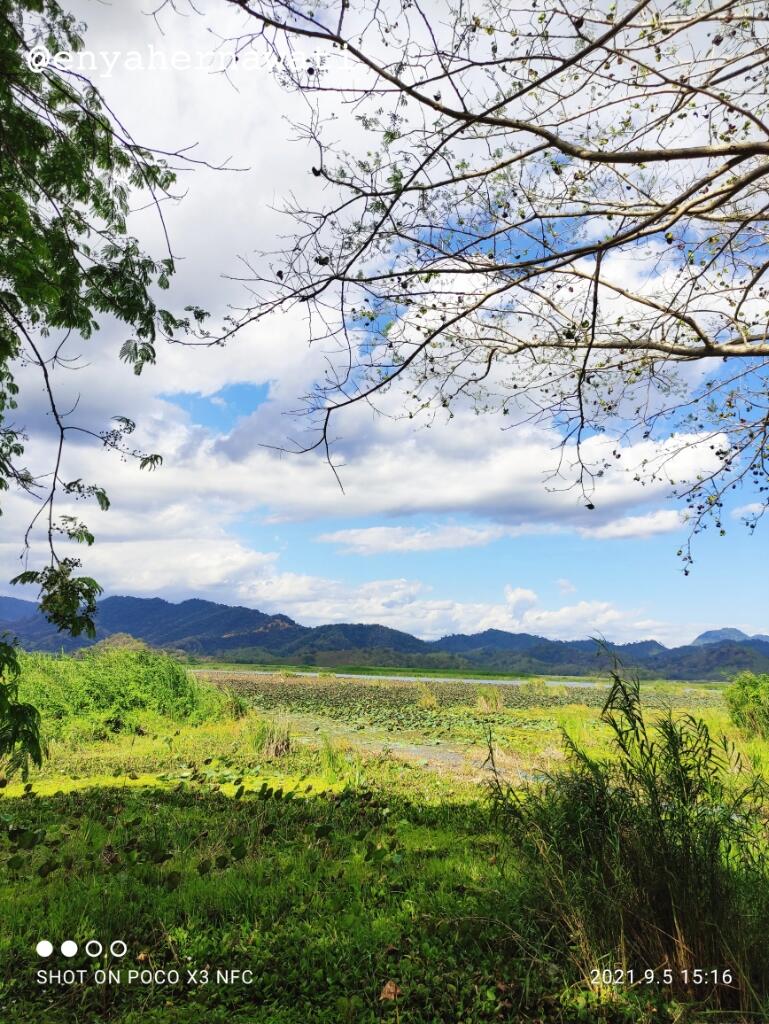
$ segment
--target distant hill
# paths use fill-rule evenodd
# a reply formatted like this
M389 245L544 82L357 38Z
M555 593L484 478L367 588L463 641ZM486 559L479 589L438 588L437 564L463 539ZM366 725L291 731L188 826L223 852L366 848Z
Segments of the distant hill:
M301 631L305 629L284 615L268 615L257 610L223 605L201 599L192 599L176 604L157 598L109 597L98 603L96 641L116 633L125 633L158 647L174 647L197 655L234 647L261 645L270 631ZM23 646L30 649L49 651L77 649L88 644L87 638L73 638L59 632L31 605L33 614L29 618L12 620Z
M0 596L0 624L5 624L20 621L36 614L36 606L34 602L19 599L12 597L6 597Z
M769 642L769 635L761 634L755 634L751 636L736 628L729 627L707 631L702 633L692 642L692 646L700 646L727 641L741 643L753 640Z
M110 597L98 603L96 641L124 633L157 647L183 651L191 655L246 662L318 665L332 667L342 665L380 665L404 668L428 668L539 674L588 675L605 669L615 656L645 677L681 679L725 679L743 669L769 673L769 637L750 637L735 628L702 633L691 645L670 649L653 639L629 644L608 644L601 650L593 640L560 641L529 634L490 629L476 634L454 634L435 641L424 641L407 633L376 624L344 623L305 627L283 614L270 615L254 609L197 599L174 603L158 598ZM46 651L73 650L94 642L60 633L37 611L35 604L13 598L0 598L0 629L15 633L26 649Z

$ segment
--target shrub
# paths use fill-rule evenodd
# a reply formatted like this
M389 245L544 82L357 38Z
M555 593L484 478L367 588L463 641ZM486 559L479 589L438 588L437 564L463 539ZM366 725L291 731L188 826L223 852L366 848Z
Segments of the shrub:
M711 998L716 1005L756 1009L755 992L766 987L765 949L768 936L769 873L765 857L766 785L746 768L726 739L714 740L703 722L687 715L676 719L668 712L650 727L644 719L638 681L625 682L616 675L601 717L613 733L614 758L596 760L566 737L568 761L564 769L518 791L504 784L495 770L492 786L493 802L519 860L521 895L541 942L557 947L562 961L576 964L585 979L595 967L633 968L637 975L647 969L672 969L672 989L680 994L690 989L683 971L728 966L735 974L734 986L698 987L698 997Z
M751 672L744 672L735 678L731 685L726 689L725 694L731 717L735 725L749 735L753 736L758 735L765 739L769 737L769 674L757 675Z
M162 652L121 648L96 651L90 650L76 658L64 655L20 654L19 695L39 710L46 730L60 734L64 723L79 717L88 718L95 733L136 731L139 714L148 711L174 719L184 719L195 715L209 717L220 710L224 699L222 695L198 684L176 660Z

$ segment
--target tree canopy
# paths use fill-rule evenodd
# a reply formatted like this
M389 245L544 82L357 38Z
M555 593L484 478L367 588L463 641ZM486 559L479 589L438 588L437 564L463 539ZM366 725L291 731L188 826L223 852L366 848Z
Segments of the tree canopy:
M766 300L769 265L769 9L765 2L672 2L519 4L503 0L445 6L408 0L312 0L226 0L244 12L244 32L233 41L234 53L268 47L284 84L304 97L309 115L299 129L318 153L310 172L325 183L327 201L315 208L292 196L286 205L297 226L288 246L249 266L253 298L228 333L299 303L307 312L310 336L329 352L329 372L306 401L318 431L311 444L331 448L330 424L339 410L358 402L376 403L397 383L403 386L404 415L451 415L458 402L503 417L503 424L548 422L561 430L563 458L551 484L577 487L588 510L601 501L600 479L611 466L623 465L640 483L666 479L682 500L692 535L712 523L722 532L728 492L746 483L751 496L743 517L752 529L769 501L769 305Z

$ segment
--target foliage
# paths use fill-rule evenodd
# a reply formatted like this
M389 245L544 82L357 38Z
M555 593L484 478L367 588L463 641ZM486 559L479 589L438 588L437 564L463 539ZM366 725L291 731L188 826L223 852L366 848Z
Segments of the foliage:
M676 1000L664 986L590 987L574 971L574 948L556 944L554 930L543 936L541 910L532 899L530 873L492 826L473 757L471 775L449 760L428 771L382 751L404 737L399 725L373 755L357 732L356 717L320 717L338 680L259 679L259 693L274 685L291 719L291 747L277 758L255 748L254 738L288 719L249 713L244 717L153 721L144 734L110 734L107 741L57 745L56 756L27 782L7 785L0 800L0 901L5 909L0 938L0 1017L22 1024L69 1024L75 1002L83 1019L126 1024L253 1024L256 1020L278 1024L369 1024L389 1020L410 1024L458 1021L486 1024L702 1024L713 1017L707 1007L699 1013L700 989ZM80 985L52 988L35 983L39 936L71 936L82 945L86 938L124 937L129 947L127 967L247 968L254 971L254 985ZM437 683L441 707L497 729L497 717L476 712L474 687ZM503 713L534 724L546 716L569 722L575 712L597 734L594 708L509 708ZM349 700L378 704L389 685L376 680L349 686ZM418 686L392 683L403 691L391 704L393 723L405 697L418 707ZM396 1002L379 999L390 980L400 989ZM694 702L696 693L672 686L664 691ZM764 990L765 966L753 982L757 992ZM733 1024L751 1019L731 1011ZM506 698L518 687L499 687Z
M248 701L233 688L225 685L221 690L223 703L227 710L228 716L235 720L241 719L247 715L249 708Z
M434 710L438 708L439 704L439 700L435 689L426 683L418 683L418 702L420 707L427 710Z
M733 722L749 735L756 735L769 739L769 674L757 674L746 672L739 674L725 692L725 696Z
M74 999L78 1014L90 1022L121 1024L304 1024L373 1024L388 1020L402 1024L550 1022L554 1024L672 1024L674 1008L662 997L640 999L632 991L611 1006L591 1000L592 1016L577 1016L576 1007L592 994L567 990L553 965L541 970L516 943L518 907L500 900L495 841L481 791L461 779L414 769L384 755L363 760L359 780L330 783L323 776L323 752L302 743L271 768L265 789L255 780L249 718L234 722L179 725L171 747L162 736L127 737L62 753L54 773L50 762L26 793L21 786L8 787L0 809L0 899L5 910L0 938L0 1016L17 1024L71 1024ZM129 948L123 967L202 970L245 968L254 971L253 984L162 984L50 987L35 983L40 935L67 935L82 945L87 938L123 937ZM379 997L391 979L400 991L396 1003Z
M701 719L667 713L651 726L646 723L637 682L625 682L617 674L601 717L612 733L612 758L595 759L566 737L568 766L519 792L495 774L492 793L496 810L516 857L516 867L532 918L561 956L571 956L586 980L595 967L633 969L639 977L647 968L672 970L671 989L684 995L691 988L683 972L703 966L733 969L734 985L707 984L698 991L713 1004L754 1011L756 998L767 995L767 978L764 970L769 883L766 841L767 786L762 779L750 773L726 738L716 742Z
M10 582L21 584L37 584L39 588L39 607L48 620L60 630L66 631L76 638L84 632L86 636L94 637L96 633L94 620L96 612L96 601L102 590L101 586L90 577L72 577L72 571L81 565L80 560L71 558L61 560L55 558L54 563L40 570L25 570Z
M82 26L54 0L0 0L0 241L0 492L14 485L41 498L23 541L28 556L34 528L41 522L47 537L47 566L26 569L11 582L38 585L41 610L60 631L94 636L95 603L102 587L87 575L77 575L80 559L57 554L56 541L91 545L95 538L86 524L72 515L55 516L59 494L94 501L102 511L110 506L103 486L62 476L62 455L66 438L74 431L139 462L141 468L154 469L162 459L125 443L136 426L127 416L118 416L100 432L72 422L56 403L55 370L69 364L63 347L71 334L89 340L99 328L101 318L114 318L135 335L124 343L120 355L138 371L155 360L156 339L187 330L190 322L157 305L153 289L167 289L175 268L172 254L157 261L144 253L127 227L131 196L142 196L160 211L159 200L170 197L175 175L167 160L138 145L114 117L96 89L85 77L35 60L41 46L50 54L83 49ZM35 474L22 464L25 438L9 419L21 399L12 368L20 359L37 368L57 436L54 461L45 474ZM32 712L4 700L0 708L0 731L36 759L43 749ZM202 310L188 309L199 323ZM7 660L11 649L4 644L2 657Z
M429 682L430 697L425 701L423 688L425 684L373 678L364 680L268 675L234 671L217 673L209 677L202 671L201 678L212 678L218 685L236 690L260 711L268 714L283 713L318 716L334 720L356 732L371 730L397 734L410 733L433 743L454 741L484 744L488 726L492 725L497 740L519 747L521 728L528 726L542 730L547 722L522 720L521 712L537 709L602 708L608 691L603 687L546 688L532 691L524 685L498 685L437 681ZM672 702L675 706L723 707L723 699L718 691L690 693L675 685L668 686L659 692L649 684L646 700L654 704ZM557 732L558 725L553 721L547 727Z
M141 650L145 651L150 649L150 645L128 633L114 633L95 643L83 653L105 652L118 649Z
M27 778L30 761L40 768L46 749L40 730L40 716L38 710L30 704L19 700L19 682L20 668L18 654L11 644L3 641L0 645L0 768L7 777L21 770L23 778Z
M249 740L253 750L258 756L269 759L283 756L289 753L291 748L291 739L289 727L284 723L260 719L256 719L250 725L249 734Z

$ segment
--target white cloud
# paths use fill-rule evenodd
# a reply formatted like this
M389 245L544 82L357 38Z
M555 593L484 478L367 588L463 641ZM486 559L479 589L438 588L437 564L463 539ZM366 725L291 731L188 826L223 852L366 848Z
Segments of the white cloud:
M357 586L336 580L282 573L246 582L239 591L239 600L267 611L283 611L304 624L313 625L343 621L378 623L428 639L435 639L451 633L472 633L490 629L532 633L560 639L582 639L603 633L611 640L624 641L657 638L666 643L681 634L681 642L689 636L688 630L680 631L635 609L623 609L604 601L584 601L558 608L543 608L536 593L528 588L506 586L499 601L467 602L437 598L422 582L402 578L370 581Z
M342 530L320 535L317 539L321 542L336 544L345 553L367 555L391 552L414 552L482 546L509 534L510 530L500 526L474 527L447 525L429 528L397 527L373 527Z
M319 535L317 541L337 545L341 552L362 555L373 555L385 553L403 553L483 546L505 538L560 533L573 529L582 537L600 539L641 538L674 531L684 525L680 513L674 510L659 510L645 515L620 517L593 528L566 526L553 522L528 522L514 527L495 524L480 526L437 525L432 527L385 526L345 529ZM559 580L563 593L575 589L567 580Z
M561 594L567 594L576 592L576 587L569 579L561 578L556 581L556 584Z
M675 510L659 510L654 512L638 516L628 516L603 525L591 530L581 530L582 536L590 536L601 539L614 539L634 537L646 537L662 533L668 533L680 528L685 524L682 514Z

